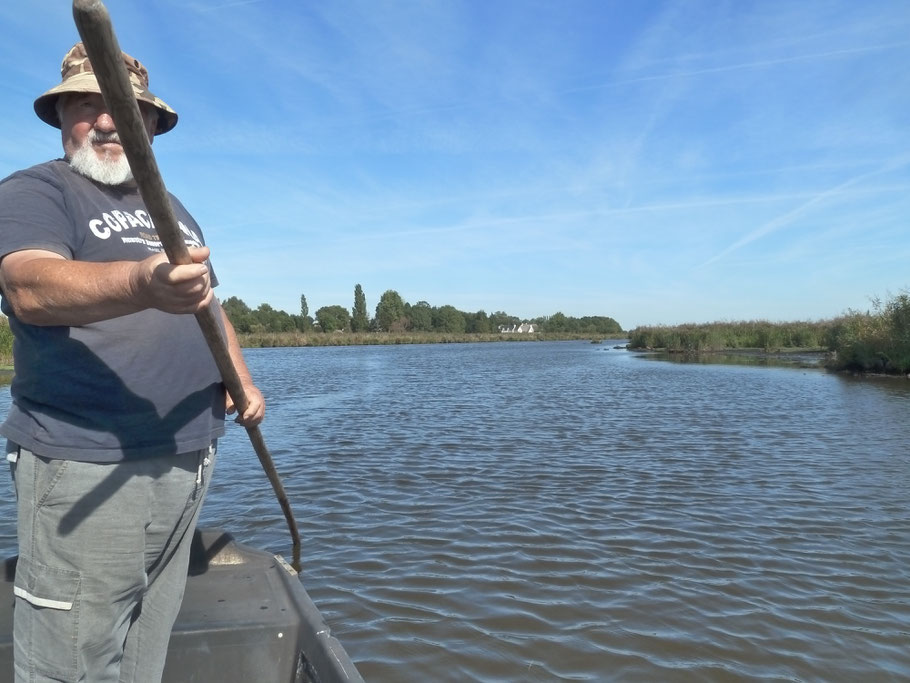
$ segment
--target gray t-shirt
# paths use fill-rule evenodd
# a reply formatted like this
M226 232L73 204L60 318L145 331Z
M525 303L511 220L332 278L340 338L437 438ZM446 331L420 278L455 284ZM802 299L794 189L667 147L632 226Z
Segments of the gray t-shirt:
M203 448L224 432L224 390L216 367L194 316L169 314L152 309L78 327L28 325L18 320L4 297L2 307L14 334L15 375L11 388L13 403L0 434L44 457L106 462L185 452ZM64 160L55 160L21 171L0 181L0 257L24 249L47 249L68 259L93 262L141 260L163 249L138 190L101 186L74 172ZM170 198L188 246L204 245L201 229L174 196Z

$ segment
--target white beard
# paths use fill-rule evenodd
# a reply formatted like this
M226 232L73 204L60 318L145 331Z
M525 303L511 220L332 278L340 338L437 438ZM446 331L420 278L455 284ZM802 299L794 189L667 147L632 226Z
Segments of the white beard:
M69 160L71 167L79 173L99 183L114 186L125 184L133 180L133 175L125 155L122 151L115 161L107 151L100 158L93 144L100 138L106 142L119 141L117 134L98 134L93 128L83 141L82 145L74 152Z

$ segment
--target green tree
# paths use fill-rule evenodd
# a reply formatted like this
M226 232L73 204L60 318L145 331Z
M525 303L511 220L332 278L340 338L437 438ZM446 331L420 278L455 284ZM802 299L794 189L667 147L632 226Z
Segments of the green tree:
M562 312L558 312L550 316L546 321L544 331L549 332L565 332L570 330L570 324L566 316Z
M585 316L577 320L577 331L581 333L614 334L622 333L622 329L618 322L609 317L603 316Z
M296 329L302 332L308 332L312 330L314 322L312 317L309 314L309 310L307 301L305 295L301 293L300 300L300 316L292 316Z
M220 303L236 332L241 333L249 333L255 321L252 318L250 308L242 300L235 296L232 296Z
M247 304L237 297L236 296L232 296L221 302L222 307L229 317L233 315L244 315L250 313L250 309Z
M284 332L291 331L297 328L295 322L287 312L281 310L277 310L267 303L263 303L256 310L251 312L251 317L254 321L250 331Z
M349 311L345 307L337 305L323 307L317 310L315 316L323 332L332 332L338 330L342 331L346 329L350 326L351 318Z
M406 305L406 317L408 318L410 329L418 331L431 331L433 328L433 309L427 301L419 301L413 305Z
M354 292L354 306L352 310L351 325L352 332L366 332L369 328L369 322L367 312L365 295L360 284L356 284Z
M407 320L405 317L405 305L400 295L395 290L387 290L381 297L375 312L375 319L378 329L385 332L394 331L399 331L406 328L407 324Z
M466 332L471 333L490 333L492 330L490 319L485 312L485 311L481 310L472 314L465 314L466 326Z
M465 315L454 307L450 305L445 305L438 308L435 312L433 320L433 326L435 331L454 333L465 333L466 325Z

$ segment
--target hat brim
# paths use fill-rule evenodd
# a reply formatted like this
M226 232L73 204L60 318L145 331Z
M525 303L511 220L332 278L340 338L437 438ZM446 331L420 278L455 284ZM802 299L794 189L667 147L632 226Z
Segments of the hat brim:
M49 90L37 98L34 103L34 111L40 119L53 127L60 128L61 124L56 111L56 103L60 95L71 92L78 93L101 93L100 87L93 73L89 72L84 72L71 77L59 85ZM145 102L156 108L159 113L155 136L168 132L176 126L178 118L177 113L162 100L147 90L138 89L135 84L131 83L134 93L139 101Z

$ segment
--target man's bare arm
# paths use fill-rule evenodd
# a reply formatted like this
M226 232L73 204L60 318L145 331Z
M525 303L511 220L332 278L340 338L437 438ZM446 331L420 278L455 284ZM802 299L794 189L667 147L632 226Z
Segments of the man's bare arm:
M265 412L265 404L263 396L253 382L250 372L243 357L242 350L233 327L227 315L219 305L224 325L229 354L239 377L248 401L248 405L244 413L237 416L236 422L246 427L253 427L262 422ZM235 407L232 399L229 395L227 398L226 411L229 415L235 412Z
M195 313L208 305L213 296L208 269L204 262L210 253L207 247L189 249L193 264L178 266L170 264L164 254L155 254L139 262L124 261L97 263L67 260L58 254L44 250L24 250L9 254L0 261L0 288L19 319L27 324L77 326L153 308L172 313Z

